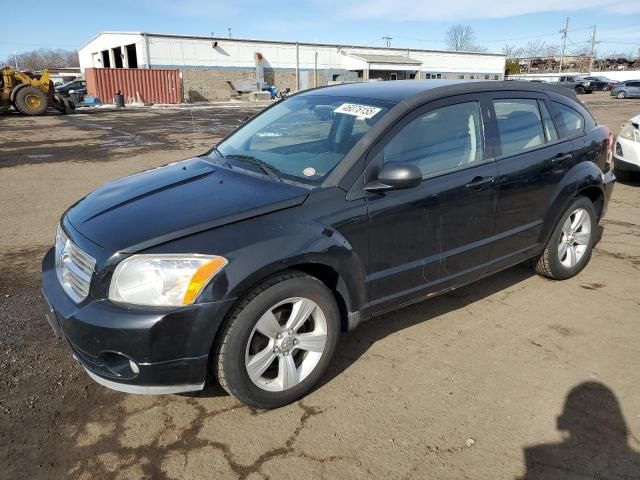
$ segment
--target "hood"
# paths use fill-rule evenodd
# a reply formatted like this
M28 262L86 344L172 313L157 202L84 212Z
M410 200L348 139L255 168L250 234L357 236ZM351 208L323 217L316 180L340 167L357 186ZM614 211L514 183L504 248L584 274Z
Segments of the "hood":
M67 220L80 234L107 250L131 253L178 238L230 223L301 204L309 192L303 187L280 183L239 171L232 171L197 158L172 164L130 176L108 183L94 191L70 208L67 213Z

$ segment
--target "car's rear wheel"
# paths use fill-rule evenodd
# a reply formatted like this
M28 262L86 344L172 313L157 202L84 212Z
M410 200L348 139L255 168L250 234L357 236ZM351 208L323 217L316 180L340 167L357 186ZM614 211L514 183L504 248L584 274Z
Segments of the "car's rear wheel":
M275 408L294 402L309 392L317 383L328 366L333 355L340 335L340 312L332 292L319 280L303 273L291 271L271 278L248 294L235 309L221 333L215 355L217 378L224 389L244 403L254 408Z
M625 91L621 91L617 93L616 97L619 99L624 99L626 97L626 93Z
M583 269L590 260L595 239L597 224L597 219L595 210L592 201L585 197L580 197L572 203L558 223L544 251L540 256L533 259L533 266L538 275L557 280L561 280L573 277Z

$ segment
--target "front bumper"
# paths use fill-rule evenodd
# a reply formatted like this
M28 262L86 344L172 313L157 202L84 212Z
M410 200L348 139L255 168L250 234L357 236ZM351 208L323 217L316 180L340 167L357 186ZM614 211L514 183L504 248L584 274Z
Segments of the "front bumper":
M44 257L42 265L43 293L48 320L55 333L66 340L74 356L94 380L110 388L131 393L173 393L203 389L207 375L210 349L217 330L233 303L233 299L222 301L175 308L149 308L119 305L107 300L94 300L90 298L77 305L63 292L56 275L53 248Z
M640 143L620 136L617 136L613 157L614 161L614 168L621 171L640 172ZM621 151L622 155L618 151L618 146Z

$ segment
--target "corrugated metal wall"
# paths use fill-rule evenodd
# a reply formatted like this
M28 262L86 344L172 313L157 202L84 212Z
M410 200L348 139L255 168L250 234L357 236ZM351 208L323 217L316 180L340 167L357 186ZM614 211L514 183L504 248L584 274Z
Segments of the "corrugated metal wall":
M179 69L145 69L123 68L86 68L85 73L87 84L88 95L99 98L105 103L113 103L113 97L120 90L124 96L127 103L130 98L139 99L145 102L175 104L181 102L181 91Z

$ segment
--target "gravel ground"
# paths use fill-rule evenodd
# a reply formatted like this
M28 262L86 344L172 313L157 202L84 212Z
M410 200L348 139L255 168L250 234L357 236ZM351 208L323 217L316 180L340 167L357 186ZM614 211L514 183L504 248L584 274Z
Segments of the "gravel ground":
M39 261L53 240L57 220L69 205L107 180L198 154L261 107L231 103L196 109L145 109L36 117L4 116L0 151L0 478L91 478L102 479L169 478L303 478L480 479L522 478L533 479L640 478L640 299L640 182L617 183L604 225L604 233L588 268L574 279L557 283L534 276L526 266L518 266L441 297L380 317L343 336L336 359L320 388L299 403L274 411L256 411L243 406L214 385L195 395L148 397L115 393L93 383L72 359L66 346L55 339L45 320L39 293ZM599 120L617 132L622 122L640 112L640 100L617 101L604 94L582 96Z

